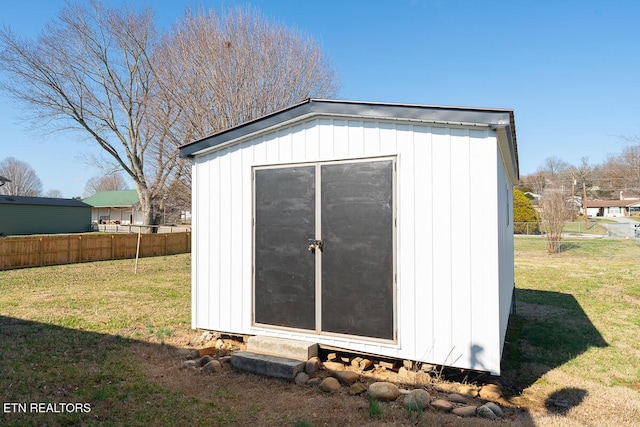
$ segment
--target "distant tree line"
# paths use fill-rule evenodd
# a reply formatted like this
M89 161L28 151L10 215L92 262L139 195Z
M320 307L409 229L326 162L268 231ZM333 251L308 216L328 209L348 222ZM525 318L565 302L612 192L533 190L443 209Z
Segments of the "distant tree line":
M10 157L8 157L0 161L0 176L7 180L0 188L0 194L17 196L36 197L63 198L62 192L56 189L50 189L44 192L42 182L33 168L26 162ZM117 173L109 173L111 174L100 176L96 176L89 179L86 184L83 196L87 197L101 191L118 190L127 189L127 184L121 174Z
M606 160L599 164L590 164L588 158L583 157L579 165L572 165L554 156L546 159L536 172L521 177L519 188L523 193L527 191L541 195L547 190L562 190L566 193L570 194L573 188L576 196L582 196L584 187L588 199L618 199L621 191L632 194L640 194L640 137L626 138L630 144L622 149L619 154L610 155Z

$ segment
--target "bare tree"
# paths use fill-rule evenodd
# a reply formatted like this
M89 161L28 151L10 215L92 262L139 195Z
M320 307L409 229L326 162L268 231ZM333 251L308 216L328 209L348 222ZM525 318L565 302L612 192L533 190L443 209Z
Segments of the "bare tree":
M9 94L32 108L34 118L46 123L56 123L57 129L79 129L113 157L124 171L134 180L139 193L146 224L153 223L152 201L158 188L146 175L145 164L146 150L153 138L144 126L147 102L154 83L148 52L155 43L155 33L150 10L137 13L127 9L120 10L104 8L100 3L92 1L89 5L70 4L60 12L57 21L49 25L36 42L19 39L7 28L0 30L0 42L3 48L0 54L0 65L7 77L2 83L2 88Z
M16 159L12 157L7 157L0 164L0 175L10 180L0 187L0 194L19 196L40 196L42 189L42 185L41 181L35 172L28 163Z
M534 173L527 176L521 177L522 186L528 188L536 194L541 195L549 184L547 177L548 175L540 169Z
M560 189L546 190L539 203L540 213L542 221L542 230L546 233L547 249L549 253L556 253L559 251L562 237L562 231L565 224L571 217L571 206L566 193Z
M620 174L624 179L625 188L630 189L637 192L640 191L640 144L625 147L619 157L618 156Z
M163 64L159 80L171 90L172 100L181 114L178 118L178 128L189 141L257 118L312 97L334 97L338 88L336 74L319 46L312 38L268 21L253 9L235 8L228 10L226 14L218 15L212 10L205 12L201 10L195 13L188 11L172 33L165 38L161 49L156 51L159 62Z
M63 195L61 191L56 189L50 189L49 191L48 189L44 195L44 197L53 198L63 198Z
M159 49L155 51L155 62L163 65L156 70L163 89L154 98L155 123L172 123L171 127L156 130L171 145L178 146L260 117L312 97L333 98L338 90L337 75L319 45L311 38L280 25L271 23L255 10L243 8L231 8L224 14L216 14L213 10L192 12L188 10L171 33L166 35ZM180 214L180 206L190 206L190 165L176 158L175 172L169 182L161 204L164 213Z
M133 181L139 194L145 224L156 224L170 193L168 189L188 180L189 168L178 157L177 146L217 131L268 113L311 96L332 97L336 90L336 78L317 44L285 28L269 24L257 14L238 9L221 18L212 13L187 14L172 32L162 37L155 31L151 10L110 9L95 0L87 4L69 4L36 41L22 40L5 27L0 32L0 66L6 77L0 86L6 93L29 106L37 122L55 125L55 130L78 129L102 148Z
M88 197L102 191L110 191L127 189L127 183L119 172L105 176L96 176L89 179L86 184L84 190L84 196Z

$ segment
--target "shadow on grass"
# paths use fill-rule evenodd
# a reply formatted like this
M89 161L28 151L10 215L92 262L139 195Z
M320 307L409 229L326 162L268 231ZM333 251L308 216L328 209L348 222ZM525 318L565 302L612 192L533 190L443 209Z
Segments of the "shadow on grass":
M560 252L566 252L574 249L579 248L579 245L577 243L573 242L563 242L560 244L559 251Z
M566 415L573 407L579 406L587 395L587 391L582 389L569 387L570 388L564 388L549 395L545 401L545 405L548 411L551 413L562 415Z
M0 426L117 425L157 425L160 419L162 425L197 425L206 421L206 414L211 415L211 402L204 408L202 403L185 398L182 394L168 390L148 380L135 353L140 350L175 358L175 348L167 345L149 343L121 337L8 317L0 316ZM226 412L226 408L213 408L222 413Z
M537 381L547 372L568 362L593 347L607 347L607 343L592 323L580 305L572 295L563 293L534 290L515 289L516 312L510 317L503 354L502 367L503 377L509 381L513 394L517 395ZM581 402L586 394L585 390L573 390L571 402ZM553 407L553 401L564 402L568 399L550 397L548 407Z

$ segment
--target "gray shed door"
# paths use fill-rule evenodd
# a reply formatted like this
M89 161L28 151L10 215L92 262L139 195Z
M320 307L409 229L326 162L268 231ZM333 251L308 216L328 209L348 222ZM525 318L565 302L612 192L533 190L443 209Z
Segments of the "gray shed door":
M394 160L380 160L318 164L292 167L255 169L255 230L254 323L278 326L391 340L395 339L394 329L393 196Z

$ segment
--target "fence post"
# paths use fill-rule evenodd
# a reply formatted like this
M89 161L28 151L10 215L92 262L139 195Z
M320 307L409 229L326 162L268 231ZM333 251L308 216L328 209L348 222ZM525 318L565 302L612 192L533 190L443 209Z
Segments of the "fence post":
M79 236L79 240L78 257L78 262L82 262L82 236Z
M41 266L43 265L43 238L39 238L39 248L38 261L38 265Z
M114 235L111 235L111 258L112 260L115 259L115 252L114 239Z

